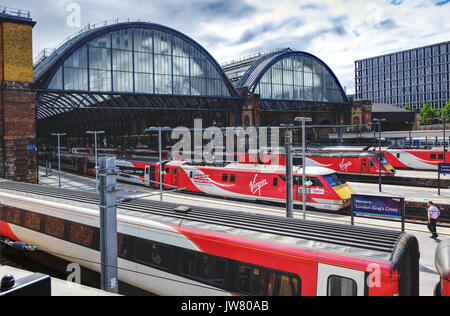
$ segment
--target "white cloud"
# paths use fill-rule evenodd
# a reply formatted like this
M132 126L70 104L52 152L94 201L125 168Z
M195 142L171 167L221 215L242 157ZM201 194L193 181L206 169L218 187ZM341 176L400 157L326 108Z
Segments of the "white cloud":
M225 61L266 50L282 47L289 47L312 53L327 63L350 93L354 91L354 61L360 59L438 42L450 40L450 3L438 7L439 0L266 0L130 0L126 1L110 0L45 0L32 2L24 0L4 1L2 5L31 10L32 16L38 23L35 29L34 38L35 54L43 48L52 47L77 30L69 28L65 24L67 13L65 9L70 2L77 2L82 9L81 24L119 18L139 18L168 26L174 28L198 41L220 62Z

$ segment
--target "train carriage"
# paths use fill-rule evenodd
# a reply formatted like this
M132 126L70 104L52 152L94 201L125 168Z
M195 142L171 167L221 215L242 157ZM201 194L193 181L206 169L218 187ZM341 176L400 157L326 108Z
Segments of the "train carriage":
M358 175L371 175L378 176L380 173L380 159L381 161L381 175L386 177L390 176L394 176L396 172L394 168L387 160L384 155L380 158L380 154L371 152L345 151L330 152L318 151L309 151L307 154L306 165L311 166L322 166L336 171L340 173ZM303 159L294 157L294 164L301 162Z
M268 201L280 203L286 203L286 175L284 167L272 165L254 165L234 163L224 164L201 164L179 161L166 162L162 164L164 188L169 189L177 188L186 192L193 192L214 196L257 201ZM306 167L307 185L305 198L302 192L302 168L295 166L293 180L294 204L302 205L304 197L308 207L318 209L336 211L343 210L351 205L351 195L355 193L348 184L338 179L336 172L329 169L318 167ZM118 161L118 165L121 170L119 180L145 184L159 188L158 182L159 162L142 164L135 161ZM129 176L127 172L136 172L135 176Z
M195 296L208 295L305 296L372 296L419 295L419 254L417 238L401 232L285 218L281 217L200 208L179 210L179 205L140 200L118 206L118 234L119 280L159 295ZM28 184L0 182L0 196L2 203L0 219L2 236L36 246L41 250L70 260L95 271L99 271L99 217L96 194L54 189Z
M435 292L435 296L446 296L446 297L450 296L450 239L446 239L439 244L436 251L435 258L435 263L436 269L440 276L440 282L436 285Z
M386 159L384 154L380 157L379 153L371 152L364 152L356 150L331 150L308 150L306 153L306 166L313 166L331 169L341 174L347 174L369 176L379 176L380 164L381 159L381 175L384 177L394 176L396 172L394 168ZM257 161L259 164L276 165L286 165L286 156L283 154L264 154L261 161L259 154L238 154L238 161L243 164L253 164ZM300 167L303 163L303 156L299 151L295 151L293 157L293 164Z

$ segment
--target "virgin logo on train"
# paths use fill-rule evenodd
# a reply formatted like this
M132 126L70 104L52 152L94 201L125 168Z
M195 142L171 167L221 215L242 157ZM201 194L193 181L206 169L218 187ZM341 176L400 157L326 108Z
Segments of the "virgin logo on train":
M266 179L262 179L261 181L257 182L257 179L258 175L255 175L255 177L251 183L250 181L250 189L252 193L252 194L256 195L257 192L261 197L261 190L264 186L268 185L268 183Z
M345 159L343 159L341 163L339 165L341 171L346 172L348 171L349 167L353 166L351 161L345 162Z

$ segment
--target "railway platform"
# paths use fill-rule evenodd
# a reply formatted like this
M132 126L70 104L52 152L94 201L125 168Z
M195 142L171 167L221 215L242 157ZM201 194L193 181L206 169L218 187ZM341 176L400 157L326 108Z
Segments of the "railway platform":
M106 292L74 283L59 279L55 278L51 278L51 295L54 296L64 297L65 296L118 296L118 295ZM0 277L7 275L12 275L17 280L27 277L34 273L13 267L4 265L0 265Z

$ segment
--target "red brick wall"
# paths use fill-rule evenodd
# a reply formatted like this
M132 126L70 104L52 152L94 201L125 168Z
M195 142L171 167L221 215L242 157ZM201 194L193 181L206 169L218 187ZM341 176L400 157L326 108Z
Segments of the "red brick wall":
M37 162L35 150L27 150L27 146L32 146L36 144L36 137L35 133L36 127L35 100L35 93L32 89L32 84L22 83L3 82L1 92L0 120L1 134L3 137L3 149L0 155L0 176L10 180L30 182L36 182L36 168Z

